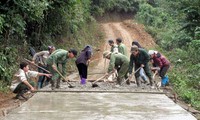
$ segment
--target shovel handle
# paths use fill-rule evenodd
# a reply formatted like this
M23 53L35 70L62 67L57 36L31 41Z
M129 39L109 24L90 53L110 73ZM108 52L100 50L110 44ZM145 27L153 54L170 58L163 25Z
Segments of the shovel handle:
M92 84L94 84L105 77L107 75L103 75L103 76L94 81Z
M67 79L56 69L54 70L67 82L71 87L72 85L67 81L69 80L65 80Z
M43 70L48 73L49 73L51 72L47 70L42 67L39 66L34 63L33 63L29 60L25 58L23 59L30 63Z
M134 74L139 71L142 67L139 67L135 72L134 70ZM127 81L129 80L129 76L122 84L122 85ZM132 78L134 76L131 76L131 80Z
M104 75L93 82L92 84L94 84L100 80L106 77L106 74ZM112 70L108 75L110 75L114 72Z

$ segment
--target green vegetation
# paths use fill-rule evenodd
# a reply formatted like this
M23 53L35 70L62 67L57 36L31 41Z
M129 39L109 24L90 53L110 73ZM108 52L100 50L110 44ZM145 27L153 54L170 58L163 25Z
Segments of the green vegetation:
M146 26L146 30L155 38L157 43L160 47L164 49L172 64L172 69L169 74L170 80L175 89L178 94L184 101L200 110L200 60L200 28L200 0L193 0L192 2L189 0L184 0L180 1L176 0L154 0L154 4L149 4L143 1L140 5L140 8L135 18Z
M46 49L48 45L54 45L58 48L70 49L71 47L81 50L87 44L93 45L95 48L101 42L103 35L100 31L95 19L94 16L102 15L106 12L112 11L125 12L136 12L138 9L138 2L134 0L110 0L108 1L96 0L39 0L41 1L36 0L4 0L0 2L0 57L0 90L4 89L8 85L11 83L12 77L14 73L18 70L18 66L19 62L23 60L23 58L31 58L28 53L29 51L29 46L34 47L38 51ZM72 69L73 69L73 66L67 66Z
M96 22L95 18L109 12L128 13L136 14L135 18L140 22L146 26L146 30L155 38L156 42L166 53L172 64L172 69L169 74L170 80L174 88L180 97L188 103L191 104L200 110L200 54L200 0L181 0L183 1L175 0L50 0L27 0L4 0L0 2L0 81L0 90L4 89L11 82L13 73L17 71L19 62L24 58L31 58L28 54L28 48L31 46L39 50L46 49L46 46L50 45L54 45L58 48L68 49L72 47L76 48L80 51L87 43L95 46L102 41L103 34L99 33L99 28Z
M19 62L23 60L23 58L30 58L28 48L32 45L37 51L46 49L48 45L54 45L59 48L69 49L73 47L79 50L83 48L86 44L94 45L95 40L99 42L102 38L102 34L98 32L99 30L94 18L90 15L91 5L91 0L83 0L85 1L77 0L52 0L54 1L44 0L39 1L37 0L31 0L27 1L21 0L4 0L0 2L0 57L0 88L4 89L3 88L10 84L13 74L18 70L18 66Z

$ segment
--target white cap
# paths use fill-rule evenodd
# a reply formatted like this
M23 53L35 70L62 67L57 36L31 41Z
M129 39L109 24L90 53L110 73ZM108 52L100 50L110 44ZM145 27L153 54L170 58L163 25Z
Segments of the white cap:
M148 53L149 55L153 55L154 53L157 54L158 52L153 50L149 50Z

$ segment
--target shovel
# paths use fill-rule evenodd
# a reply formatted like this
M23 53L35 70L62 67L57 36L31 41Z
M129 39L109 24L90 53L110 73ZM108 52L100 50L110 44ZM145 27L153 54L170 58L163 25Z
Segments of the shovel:
M134 73L134 74L139 71L142 67L139 67ZM128 81L129 79L129 77L121 84L122 85ZM132 79L132 76L131 77Z
M39 66L34 63L33 63L29 60L25 58L23 59L30 63L43 70L48 73L50 73L50 71L49 71L44 68Z
M76 86L72 86L68 81L69 80L65 80L67 79L56 69L56 71L65 81L65 83L66 81L69 86L67 87L71 88L74 88Z
M106 74L96 80L92 83L92 87L98 87L98 85L96 83L100 80L106 77L107 75ZM112 74L113 72L112 70L108 75L108 76Z
M106 77L106 75L103 76L99 78L95 81L92 83L92 87L98 87L98 84L96 84L98 81Z

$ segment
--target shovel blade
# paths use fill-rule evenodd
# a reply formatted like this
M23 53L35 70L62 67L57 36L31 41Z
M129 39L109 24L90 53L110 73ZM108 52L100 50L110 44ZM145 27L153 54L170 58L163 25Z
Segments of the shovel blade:
M75 86L67 86L70 88L75 88Z
M95 83L93 84L92 85L93 89L95 87L100 87Z

